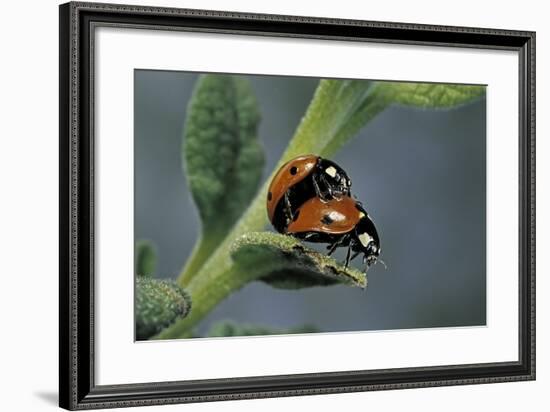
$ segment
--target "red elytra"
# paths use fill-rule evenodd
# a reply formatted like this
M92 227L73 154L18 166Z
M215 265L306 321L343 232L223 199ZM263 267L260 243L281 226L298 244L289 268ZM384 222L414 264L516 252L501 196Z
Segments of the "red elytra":
M267 197L267 210L270 221L273 221L273 217L278 204L284 195L290 188L303 180L313 172L320 156L312 155L305 155L294 158L283 165L277 172L273 178L269 187Z
M355 200L347 196L340 199L335 199L327 201L323 201L318 198L313 198L304 203L298 210L298 212L294 219L289 225L287 229L287 233L292 234L297 234L307 232L317 232L329 234L343 234L351 232L365 215L362 211L357 208Z

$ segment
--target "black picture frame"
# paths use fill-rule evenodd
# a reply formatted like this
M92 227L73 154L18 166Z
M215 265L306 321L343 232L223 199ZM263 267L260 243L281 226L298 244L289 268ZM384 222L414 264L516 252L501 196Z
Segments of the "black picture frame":
M535 379L535 32L319 18L105 4L71 2L59 7L60 38L60 101L59 116L60 190L59 369L59 405L68 409L84 409L302 395L530 380ZM510 50L519 53L519 214L518 218L519 232L519 361L513 362L325 373L100 386L94 381L94 239L93 232L94 212L93 43L94 29L103 25L159 30L188 30L227 33L386 43Z

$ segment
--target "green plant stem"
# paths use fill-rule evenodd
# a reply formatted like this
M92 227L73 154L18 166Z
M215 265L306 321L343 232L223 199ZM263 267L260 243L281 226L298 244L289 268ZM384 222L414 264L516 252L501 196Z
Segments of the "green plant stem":
M195 245L178 278L178 283L183 287L187 287L195 275L199 272L205 261L209 259L212 253L221 242L226 233L225 231L221 234L215 232L209 231L207 235L202 236Z
M346 126L335 135L319 153L321 156L330 157L344 146L350 138L350 136L354 136L362 127L385 109L388 107L387 103L376 99L375 95L373 94L366 100L360 111L353 116L351 116Z

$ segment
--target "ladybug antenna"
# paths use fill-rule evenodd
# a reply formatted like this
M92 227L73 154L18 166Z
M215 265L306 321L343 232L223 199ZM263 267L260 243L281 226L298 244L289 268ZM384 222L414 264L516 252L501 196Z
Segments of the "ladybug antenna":
M370 266L368 263L368 259L366 255L364 255L363 258L363 264L367 265L366 266L365 272L366 274ZM384 267L385 270L387 270L387 266L383 260L379 258L375 258L374 261L374 263L381 263Z
M369 267L368 260L366 255L363 255L363 260L362 258L363 263L365 266L365 275L366 275L369 269Z

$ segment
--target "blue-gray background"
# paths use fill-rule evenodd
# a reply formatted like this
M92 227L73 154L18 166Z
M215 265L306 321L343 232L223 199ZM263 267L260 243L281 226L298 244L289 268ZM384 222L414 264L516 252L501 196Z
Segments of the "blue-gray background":
M344 286L288 291L273 289L259 282L252 283L232 295L199 324L199 333L204 333L213 322L226 319L282 328L311 324L324 331L346 331L484 325L486 320L485 211L486 178L485 99L453 110L430 111L401 107L391 107L375 118L333 158L352 177L354 194L365 203L379 230L386 270L380 264L369 270L367 291ZM157 276L175 278L188 257L199 233L200 223L182 171L181 158L181 142L187 105L198 75L194 73L135 70L135 238L153 240L158 252ZM307 107L319 79L266 76L246 76L251 82L263 114L259 134L266 153L265 179L280 157Z

